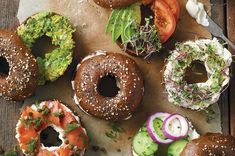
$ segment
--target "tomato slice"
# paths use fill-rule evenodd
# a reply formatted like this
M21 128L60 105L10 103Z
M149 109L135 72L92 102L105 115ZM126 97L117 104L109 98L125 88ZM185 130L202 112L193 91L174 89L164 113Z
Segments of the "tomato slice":
M180 7L178 1L176 0L164 0L165 3L168 4L168 5L175 17L176 22L179 18L180 11Z
M162 43L166 42L174 32L176 27L176 21L174 15L168 5L162 0L155 0L154 4L153 2L151 8L154 13L155 16L154 21L155 24L158 29L160 37Z

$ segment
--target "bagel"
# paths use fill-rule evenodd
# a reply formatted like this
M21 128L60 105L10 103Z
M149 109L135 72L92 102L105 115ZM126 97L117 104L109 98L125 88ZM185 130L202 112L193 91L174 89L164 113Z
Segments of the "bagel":
M0 76L0 96L8 100L19 101L23 100L26 98L31 96L35 91L37 86L38 80L38 67L36 63L36 60L31 53L29 49L28 49L17 35L16 33L11 31L7 30L0 29L0 68L8 68L7 66L9 65L9 72L8 69L1 69Z
M193 140L188 143L181 154L181 156L197 156L195 155L202 156L230 156L234 155L235 149L235 138L229 135L224 135L217 133L208 133L198 138Z
M168 94L168 100L174 104L179 106L196 110L204 109L216 102L217 102L223 89L229 82L229 68L231 64L232 60L231 53L220 44L216 38L212 40L208 39L204 39L193 41L189 41L182 44L178 44L176 50L173 51L171 55L168 59L164 71L163 78L163 82L165 86L166 90ZM200 83L189 84L184 80L184 76L186 69L190 66L193 61L198 61L198 60L204 63L208 75L208 79L205 83L200 82Z
M75 101L82 110L87 113L96 117L107 120L122 120L127 119L132 116L132 113L136 110L140 103L142 99L144 90L143 89L143 79L142 75L135 62L131 59L123 55L115 53L108 53L101 51L91 55L87 56L82 60L81 64L78 65L75 78L73 83L73 87L75 91ZM119 90L115 96L109 97L100 94L98 85L101 79L109 75L114 76L116 80L116 84Z
M37 39L45 35L52 39L52 44L59 47L48 53L47 52L43 58L37 56L37 62L39 67L40 77L39 84L42 85L47 81L55 81L59 77L64 74L64 73L72 61L72 57L73 49L75 45L73 38L73 33L76 30L72 26L69 20L65 17L52 12L41 12L32 16L28 19L21 25L17 29L17 33L28 47L32 48Z
M102 7L107 8L120 8L125 7L134 3L138 1L139 0L94 0L94 2Z
M72 113L72 111L63 104L57 101L43 101L45 102L38 103L26 108L22 111L21 116L17 124L16 129L16 138L19 143L21 149L26 156L36 155L39 156L54 155L61 156L78 155L82 156L87 148L88 147L89 139L87 135L86 131L82 126L78 117ZM40 135L43 130L47 128L47 127L51 127L59 134L59 138L62 142L60 146L55 146L47 147L42 143L40 139L41 139Z

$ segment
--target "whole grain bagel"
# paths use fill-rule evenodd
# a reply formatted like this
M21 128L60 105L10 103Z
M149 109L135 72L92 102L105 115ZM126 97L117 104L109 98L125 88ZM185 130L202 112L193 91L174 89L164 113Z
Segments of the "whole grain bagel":
M137 108L140 104L143 96L143 78L141 73L135 61L123 55L115 53L98 52L92 55L85 57L82 62L78 65L74 82L75 98L74 96L75 101L82 110L87 113L96 117L107 120L123 120L128 119ZM116 84L119 90L115 96L109 97L102 95L99 91L99 84L102 78L106 77L108 75L112 75L116 80Z
M181 154L181 156L223 156L230 156L234 155L235 149L235 138L229 135L224 135L217 133L206 133L208 134L204 135L197 139L190 141L186 146Z
M105 8L118 8L125 7L138 1L139 0L94 0L95 3Z
M14 32L7 30L0 29L0 57L1 59L0 64L0 68L8 68L7 63L9 67L9 72L8 69L1 69L1 71L8 71L6 72L0 72L0 96L8 100L19 101L23 100L33 94L36 88L38 81L38 66L35 59L28 48L27 48L15 32ZM6 65L1 65L4 64Z

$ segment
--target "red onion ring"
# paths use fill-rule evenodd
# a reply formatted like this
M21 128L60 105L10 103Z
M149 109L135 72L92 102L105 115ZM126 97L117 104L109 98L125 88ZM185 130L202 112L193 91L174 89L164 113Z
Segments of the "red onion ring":
M162 139L155 131L153 124L154 119L159 118L157 119L161 119L164 122L166 118L167 118L172 115L168 113L159 112L161 113L156 113L150 116L147 121L147 130L149 135L152 139L155 142L159 144L169 144L173 142L173 140L171 139L167 139L169 138Z
M168 138L174 140L178 140L186 137L188 133L189 129L189 124L186 118L178 114L174 114L169 116L164 120L163 125L163 134ZM178 120L180 125L178 126L181 126L176 128L180 128L180 132L178 133L177 134L176 129L173 129L174 127L170 125L176 121L173 120ZM171 126L172 128L171 130L170 128Z

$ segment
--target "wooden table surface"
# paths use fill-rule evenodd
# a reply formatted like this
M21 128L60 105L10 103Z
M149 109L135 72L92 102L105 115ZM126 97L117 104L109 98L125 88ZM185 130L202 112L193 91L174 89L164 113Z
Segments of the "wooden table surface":
M12 148L16 145L16 141L14 137L15 135L15 127L20 111L21 106L22 108L22 102L11 102L0 99L0 144L6 151ZM212 8L211 13L212 11L212 18L224 29L224 33L229 37L229 39L235 43L235 0L211 0ZM235 137L235 77L232 75L235 75L235 65L233 64L231 68L232 72L230 84L229 88L224 92L219 101L222 117L222 123L223 133L227 134L231 134ZM19 0L0 0L0 28L7 28L14 29L17 22L16 16L18 8Z

